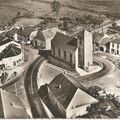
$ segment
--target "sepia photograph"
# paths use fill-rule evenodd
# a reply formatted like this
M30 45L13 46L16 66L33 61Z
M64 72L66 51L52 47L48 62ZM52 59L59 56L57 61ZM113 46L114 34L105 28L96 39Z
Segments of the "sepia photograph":
M74 119L120 119L120 0L0 0L0 119Z

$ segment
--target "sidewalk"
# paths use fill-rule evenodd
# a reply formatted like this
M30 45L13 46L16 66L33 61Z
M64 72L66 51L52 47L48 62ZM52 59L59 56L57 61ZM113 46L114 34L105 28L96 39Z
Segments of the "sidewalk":
M79 72L80 76L83 76L92 74L97 72L101 70L103 68L101 67L96 65L95 67L95 65L90 67L90 71L88 72L84 71L83 69L79 68L77 72Z
M62 72L65 74L69 74L75 77L78 77L79 76L77 72L72 72L59 67L49 63L46 61L44 64L44 65L52 68Z

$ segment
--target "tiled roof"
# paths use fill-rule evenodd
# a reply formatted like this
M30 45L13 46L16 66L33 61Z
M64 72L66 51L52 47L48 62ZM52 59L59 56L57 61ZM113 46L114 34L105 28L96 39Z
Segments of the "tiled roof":
M52 41L52 45L53 44L59 47L60 48L65 49L67 51L71 52L76 50L77 46L77 39L81 40L84 39L85 36L88 35L86 30L85 29L81 29L83 30L79 31L78 35L77 33L77 38L73 37L75 36L70 36L57 32L55 36Z
M43 34L42 30L39 29L35 38L36 39L43 41L45 41L45 38Z
M0 36L0 46L10 42L13 40L11 38L3 37L5 36Z
M0 42L3 41L6 37L2 35L0 35Z
M11 44L3 50L0 54L0 60L2 60L4 58L13 57L20 54L21 53L21 49L17 47L16 46L15 44Z
M17 28L13 28L13 29L7 32L6 35L8 37L13 37L14 34L17 33L18 29Z
M101 44L104 45L112 41L112 39L108 37L104 37L106 38L102 39Z
M77 87L72 84L63 74L60 74L56 76L52 82L48 85L49 89L50 89L57 99L63 106L65 109L67 108L75 93L77 89Z
M22 28L18 30L17 34L18 33L20 35L27 37L31 36L30 35L34 30L34 28L32 27L26 27L24 28L22 30Z
M28 116L22 103L18 97L8 92L2 90L0 93L1 93L1 100L4 111L4 118L8 118L10 119L13 118L11 119L18 118L28 118Z
M116 38L111 41L113 43L115 43L120 44L120 38Z
M95 43L99 43L100 41L104 36L104 34L102 33L94 32L93 35L93 42Z
M39 40L45 41L46 40L50 38L53 38L55 36L56 32L61 31L59 32L63 31L58 29L59 28L53 27L55 28L44 29L46 30L41 30L39 29L35 38Z
M75 50L77 46L71 45L70 43L74 38L67 35L65 35L61 33L57 32L55 36L52 41L52 45L53 44L61 48L65 49L69 51L74 51ZM76 40L77 42L77 39Z

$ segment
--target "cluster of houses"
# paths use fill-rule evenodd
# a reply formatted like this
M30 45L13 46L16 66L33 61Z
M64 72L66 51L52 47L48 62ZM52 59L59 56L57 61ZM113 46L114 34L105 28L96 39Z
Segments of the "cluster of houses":
M1 35L0 36L0 71L1 77L5 72L6 74L6 70L9 70L17 66L22 64L24 61L24 54L21 44L18 43L13 40L12 38Z
M79 71L79 67L87 71L89 71L89 67L94 64L93 63L93 52L100 51L107 52L107 53L120 55L120 36L117 34L111 36L104 33L95 32L91 33L84 29L80 28L77 33L75 31L75 36L73 32L71 36L71 34L65 31L59 29L58 26L47 27L42 29L30 26L25 27L17 28L12 28L8 31L0 34L0 64L1 68L6 67L4 68L9 69L15 66L19 65L23 62L24 58L23 52L22 48L21 43L30 44L43 50L50 50L51 52L51 58L59 60L59 61L68 65L78 71ZM10 54L11 56L8 55Z
M51 58L59 60L60 62L66 64L71 67L78 71L79 71L79 68L81 68L87 71L89 71L89 68L92 64L93 66L93 53L97 51L101 51L109 53L114 54L120 55L120 36L118 35L113 35L111 36L104 33L94 32L93 33L86 31L88 30L83 29L80 27L77 32L70 34L70 33L59 29L58 26L50 26L42 29L30 26L26 26L28 27L22 27L18 29L19 28L13 28L7 32L2 34L8 38L13 39L14 43L16 43L20 48L20 45L21 41L26 44L31 44L35 47L39 48L43 50L50 50L51 52ZM3 46L8 46L7 43ZM15 66L18 63L14 63ZM2 48L2 44L0 47ZM0 38L3 39L4 41L4 38ZM9 42L8 42L8 43L12 44ZM11 45L12 47L14 46L12 45Z

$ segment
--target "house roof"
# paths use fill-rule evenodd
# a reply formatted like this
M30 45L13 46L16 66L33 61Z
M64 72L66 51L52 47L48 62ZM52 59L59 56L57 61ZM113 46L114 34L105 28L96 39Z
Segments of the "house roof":
M74 51L75 50L77 46L75 46L69 43L74 40L76 43L77 41L78 40L74 38L67 35L63 34L59 32L58 31L52 41L52 45L53 44L63 49L70 51Z
M91 104L91 103L97 103L99 101L94 98L86 93L87 93L80 89L77 89L76 93L74 95L69 105L70 108L74 106L76 109L79 106L83 107L83 106L88 106L89 104ZM83 114L81 113L81 114ZM81 111L82 112L82 111Z
M93 39L94 43L96 43L104 45L112 41L112 38L111 38L105 34L103 33L94 32L93 35Z
M49 88L57 99L63 106L65 109L67 108L76 91L77 89L77 87L72 84L63 74L60 74L56 76L53 81L49 84L48 85Z
M120 38L116 38L111 41L113 43L115 43L120 44Z
M44 41L48 39L53 38L57 32L61 32L62 33L64 31L57 29L59 28L54 27L52 28L48 28L44 30L41 30L39 29L35 38L36 39Z
M3 37L5 36L0 36L0 46L10 42L13 40L11 38Z
M54 79L48 86L51 91L57 99L63 106L66 109L68 109L74 106L74 107L81 106L85 106L95 102L98 102L98 100L97 100L91 96L89 95L85 92L78 88L73 84L71 83L69 79L62 74L58 74L60 75L57 75Z
M42 30L39 29L35 38L36 39L43 41L45 41L45 38L43 33Z
M18 29L17 28L13 28L13 29L7 32L6 35L8 37L13 37L14 34L17 33Z
M11 44L3 50L0 54L0 60L2 60L4 58L13 57L20 54L21 53L21 49L17 47L16 46L15 44Z
M17 34L27 37L31 36L30 35L34 30L34 28L29 26L28 27L22 28L18 30Z
M101 44L104 45L112 41L114 39L107 37L106 37L102 39Z
M2 118L10 118L8 119L13 118L11 119L18 118L28 118L28 116L22 103L18 97L8 92L1 90L0 95L1 93L0 98L0 107L1 105L0 110L0 115L2 115Z
M94 32L93 35L93 42L95 43L99 43L104 36L104 34L102 33Z

